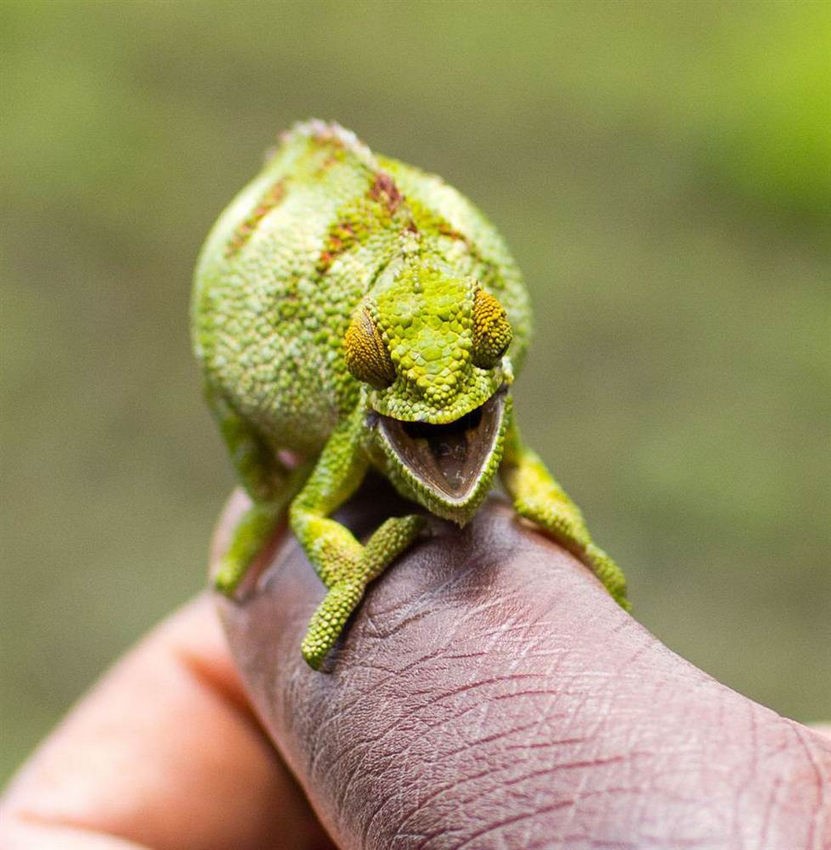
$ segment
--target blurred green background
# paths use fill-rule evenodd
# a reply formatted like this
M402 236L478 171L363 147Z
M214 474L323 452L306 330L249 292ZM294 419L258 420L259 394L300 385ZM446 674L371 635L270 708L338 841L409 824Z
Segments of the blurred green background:
M149 626L203 586L207 540L233 477L201 398L188 340L189 285L195 254L219 210L256 170L278 131L301 117L337 118L375 148L439 173L474 199L502 230L525 272L538 315L536 340L517 392L525 433L583 507L595 534L628 571L636 616L675 650L737 689L799 720L831 718L831 431L831 7L826 3L416 3L6 2L1 5L0 231L2 483L2 595L0 599L0 779L12 768L105 667Z

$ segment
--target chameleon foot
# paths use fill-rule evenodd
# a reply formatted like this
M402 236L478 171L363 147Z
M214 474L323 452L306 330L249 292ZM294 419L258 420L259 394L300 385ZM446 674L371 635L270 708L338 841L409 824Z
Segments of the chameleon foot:
M585 559L591 567L598 578L616 602L626 611L631 610L631 605L627 598L627 584L623 573L619 566L601 549L591 542L585 549Z
M304 659L311 668L317 670L325 657L332 648L339 637L348 619L363 597L365 586L358 582L345 582L331 588L313 616L301 645L301 651Z
M253 561L271 536L282 513L284 501L275 502L254 502L242 516L234 529L230 546L221 561L220 566L213 580L214 588L219 592L231 597L240 585Z
M381 574L386 567L411 545L424 527L426 522L425 517L418 515L387 519L373 534L362 551L361 556L351 567L352 575L339 578L332 583L326 596L311 619L301 647L302 655L311 668L317 669L337 641L349 618L362 600L367 584ZM348 561L344 559L338 571L323 570L324 575L343 573Z

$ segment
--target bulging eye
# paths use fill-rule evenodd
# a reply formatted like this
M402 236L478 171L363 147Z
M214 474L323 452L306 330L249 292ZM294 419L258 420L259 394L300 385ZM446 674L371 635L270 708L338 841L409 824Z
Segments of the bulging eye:
M345 334L343 343L347 368L355 378L379 390L384 389L391 385L396 377L394 365L382 338L374 322L365 309L355 316Z
M505 311L498 299L481 289L477 289L474 300L473 311L473 336L472 359L475 366L485 369L494 368L500 361L512 340L512 330Z

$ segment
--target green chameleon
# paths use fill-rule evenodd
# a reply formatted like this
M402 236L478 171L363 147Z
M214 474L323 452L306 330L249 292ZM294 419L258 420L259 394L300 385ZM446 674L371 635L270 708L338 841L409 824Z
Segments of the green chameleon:
M420 535L426 520L418 514L390 517L363 544L330 515L356 490L370 467L380 470L401 494L436 515L462 525L471 518L493 485L497 470L518 514L538 524L592 568L612 596L626 608L625 579L616 564L593 543L579 511L534 452L523 445L512 410L510 389L527 347L531 318L527 295L518 269L497 231L469 201L437 177L370 151L354 134L333 123L310 121L288 131L264 168L223 213L206 242L197 266L193 299L193 346L204 371L206 395L252 505L237 524L215 580L217 589L231 595L287 508L291 527L328 592L312 618L302 645L303 658L316 670L341 633L369 583ZM286 451L306 460L298 466L284 462Z

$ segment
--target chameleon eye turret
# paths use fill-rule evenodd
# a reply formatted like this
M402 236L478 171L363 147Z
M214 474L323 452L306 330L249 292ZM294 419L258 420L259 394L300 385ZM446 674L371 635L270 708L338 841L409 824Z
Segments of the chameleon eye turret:
M505 310L496 298L481 288L476 289L473 311L473 344L472 357L474 364L484 369L494 368L508 349L512 339L512 330Z
M395 367L382 337L375 323L366 309L362 309L353 319L344 337L343 344L346 365L350 373L359 380L379 390L389 387L394 381L396 376Z
M252 505L239 522L216 577L216 589L231 595L284 514L326 589L300 648L307 663L317 670L337 642L367 586L424 532L424 510L463 525L479 507L499 473L518 515L531 520L585 562L619 603L626 608L625 579L616 564L592 541L579 510L521 438L512 407L511 383L522 362L530 334L531 314L520 272L498 232L468 200L439 178L374 152L338 124L310 121L292 127L262 171L224 211L205 244L196 271L192 308L194 348L203 370L206 395ZM402 495L418 504L410 515L388 518L363 544L330 515L356 491L371 466L385 475ZM281 461L282 449L309 459L301 469L287 468Z

